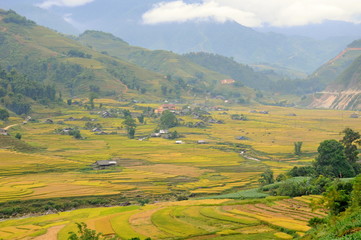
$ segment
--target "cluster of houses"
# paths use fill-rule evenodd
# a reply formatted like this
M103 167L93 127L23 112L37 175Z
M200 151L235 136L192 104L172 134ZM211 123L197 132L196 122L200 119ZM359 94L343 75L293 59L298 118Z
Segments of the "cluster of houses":
M251 110L250 113L254 113L265 114L269 114L269 111L261 111Z

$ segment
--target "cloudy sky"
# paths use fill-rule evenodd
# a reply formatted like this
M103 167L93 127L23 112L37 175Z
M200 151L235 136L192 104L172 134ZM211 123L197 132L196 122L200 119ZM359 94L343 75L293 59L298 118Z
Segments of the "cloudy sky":
M169 22L178 22L193 21L212 20L222 22L232 20L249 27L259 27L265 25L282 27L285 26L300 26L315 23L320 23L326 20L337 20L356 23L361 23L361 5L359 0L202 0L200 1L191 3L183 1L160 2L143 15L143 21L148 24L155 24Z
M95 1L93 0L47 0L45 1L40 2L42 3L37 4L37 6L44 9L48 9L54 7L54 6L63 7L76 7L88 4L89 3Z
M141 20L145 24L157 24L173 22L202 21L214 21L218 22L235 21L245 26L251 27L272 26L279 27L302 26L310 24L321 23L326 20L335 20L361 24L361 7L360 0L175 0L164 0L155 4L147 11L143 15ZM46 9L54 7L78 7L92 2L102 0L43 0L37 6Z

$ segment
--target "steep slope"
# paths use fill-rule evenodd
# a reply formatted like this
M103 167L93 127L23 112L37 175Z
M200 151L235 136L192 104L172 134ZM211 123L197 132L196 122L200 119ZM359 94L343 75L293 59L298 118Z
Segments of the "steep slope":
M272 79L265 74L259 73L254 71L253 69L246 65L241 64L235 61L231 58L222 56L217 54L213 54L202 52L195 53L188 53L183 56L191 61L209 69L217 72L231 76L235 80L250 87L255 88L266 90L269 90L269 87L272 83ZM272 78L275 77L280 79L280 76L272 76Z
M159 50L149 50L144 48L132 46L121 39L116 37L111 34L97 31L87 31L78 37L78 41L85 45L109 55L128 61L143 67L149 70L163 74L167 83L161 86L163 96L171 96L180 97L182 91L188 95L209 95L214 97L220 95L226 98L235 98L242 102L246 99L251 99L255 97L255 91L238 83L223 84L222 80L231 78L227 72L217 72L217 70L207 68L191 61L187 58L169 51Z
M79 41L85 45L90 46L99 51L106 52L113 56L133 63L143 67L149 70L161 73L165 75L170 75L173 77L180 77L186 79L197 78L201 75L210 81L218 81L230 76L228 76L215 72L200 66L179 55L172 52L160 50L152 51L144 48L132 46L121 39L116 37L111 34L97 31L87 31L79 36Z
M328 86L325 91L318 93L313 95L313 100L310 106L313 107L318 107L336 109L361 110L361 56L356 58L350 66L338 76L336 80L330 84Z
M354 61L357 57L361 56L361 40L356 40L350 44L340 53L335 57L324 64L313 73L310 77L313 81L317 81L322 83L327 84L331 83L337 79L339 75L349 67Z
M99 94L108 95L117 95L128 92L132 89L130 92L145 92L150 91L154 94L161 95L161 91L158 84L165 81L162 75L149 71L130 63L97 52L80 44L74 40L43 27L37 25L12 11L0 11L0 65L9 68L7 69L15 68L21 73L26 75L29 79L41 82L55 84L64 94L72 96L82 94L88 94L91 89L95 89Z

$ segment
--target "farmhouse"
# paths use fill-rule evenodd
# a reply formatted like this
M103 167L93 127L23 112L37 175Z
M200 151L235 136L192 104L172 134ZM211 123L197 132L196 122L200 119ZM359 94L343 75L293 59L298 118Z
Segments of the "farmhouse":
M359 118L359 115L356 113L354 113L350 115L350 118Z
M8 130L6 130L2 128L0 128L0 135L4 135L5 136L9 135L7 131Z
M236 82L235 81L234 79L223 79L225 80L221 80L221 84L226 85L232 84Z
M94 169L105 169L110 167L118 165L117 164L117 162L112 160L101 160L97 161L91 165Z
M170 112L175 112L176 108L177 107L173 104L164 104L160 106L156 109L155 108L155 113L161 114L162 113L167 110L172 111Z

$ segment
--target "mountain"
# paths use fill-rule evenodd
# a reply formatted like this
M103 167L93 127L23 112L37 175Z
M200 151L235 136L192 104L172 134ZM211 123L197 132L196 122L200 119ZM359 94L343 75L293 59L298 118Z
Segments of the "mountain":
M143 48L129 45L127 42L111 34L98 31L86 31L77 38L79 42L96 50L110 55L123 60L128 61L151 71L163 74L170 85L167 86L168 90L175 92L179 98L182 89L189 94L206 94L214 97L218 95L228 98L238 98L242 97L249 99L249 94L254 95L252 89L243 86L243 83L238 81L231 84L222 84L222 80L231 78L227 72L220 72L200 65L189 60L188 58L172 52L163 50L150 50ZM254 78L253 81L257 82L258 79Z
M79 36L78 41L84 45L89 46L98 51L107 53L114 57L128 61L152 71L157 72L172 77L187 79L196 78L201 76L209 81L219 81L229 77L229 76L207 69L190 61L186 58L169 51L159 50L152 51L144 48L132 46L123 40L108 33L97 31L87 31Z
M10 69L14 68L22 74L26 75L30 80L34 80L45 83L55 84L60 91L67 95L73 96L79 94L83 95L89 93L90 89L95 89L100 95L111 95L115 96L125 92L152 91L153 93L161 93L157 83L166 82L162 75L149 71L130 63L102 54L82 45L76 41L46 28L37 25L33 22L19 15L12 11L0 11L0 65Z
M183 57L167 51L151 51L136 47L131 47L122 40L108 34L96 32L88 32L78 39L60 34L51 30L40 26L13 11L0 11L0 66L4 66L7 70L15 69L20 73L27 76L29 80L45 84L55 85L57 91L63 93L64 96L88 96L92 92L102 96L117 97L121 96L144 99L177 98L188 96L222 96L226 98L249 99L254 98L255 93L252 89L241 86L229 85L222 85L221 81L229 76L214 72L191 62ZM79 39L86 39L94 41L94 47L82 45ZM97 45L109 48L95 50ZM122 57L127 58L128 61L122 60ZM147 70L143 66L153 71Z
M349 67L354 61L357 57L361 56L361 40L355 40L336 56L320 67L312 74L311 74L309 78L322 83L327 84L331 83L337 79L339 75Z
M316 40L307 37L291 36L269 32L259 32L234 22L216 23L210 21L198 22L172 23L167 24L147 25L142 23L142 15L160 0L143 1L139 0L106 0L104 1L94 1L84 6L70 8L54 7L45 11L56 18L63 17L64 23L70 24L75 28L83 30L90 29L96 29L111 33L123 39L133 45L140 46L150 49L163 49L179 53L197 52L202 51L233 57L236 61L248 64L262 64L267 63L310 73L344 48L355 37L334 37L320 40ZM20 0L4 0L4 4L9 7L15 7L21 9L22 13L35 11L27 10L24 6L19 4ZM49 24L52 20L45 17L37 20L42 24ZM25 1L30 7L39 2L35 0ZM57 30L61 31L65 28L60 26Z
M326 65L320 68L313 76L316 80L320 79L324 81L329 80L327 88L323 91L314 95L310 107L317 107L338 109L361 110L361 40L357 40L352 43L341 53L337 57L333 59Z
M269 90L269 88L272 83L273 78L280 79L281 77L276 75L273 71L266 72L260 73L261 72L256 72L250 67L246 65L238 63L234 59L227 57L222 56L218 54L214 54L202 52L198 52L196 53L190 53L183 55L188 59L193 62L211 70L224 74L228 75L235 80L245 85L253 88L265 90Z

